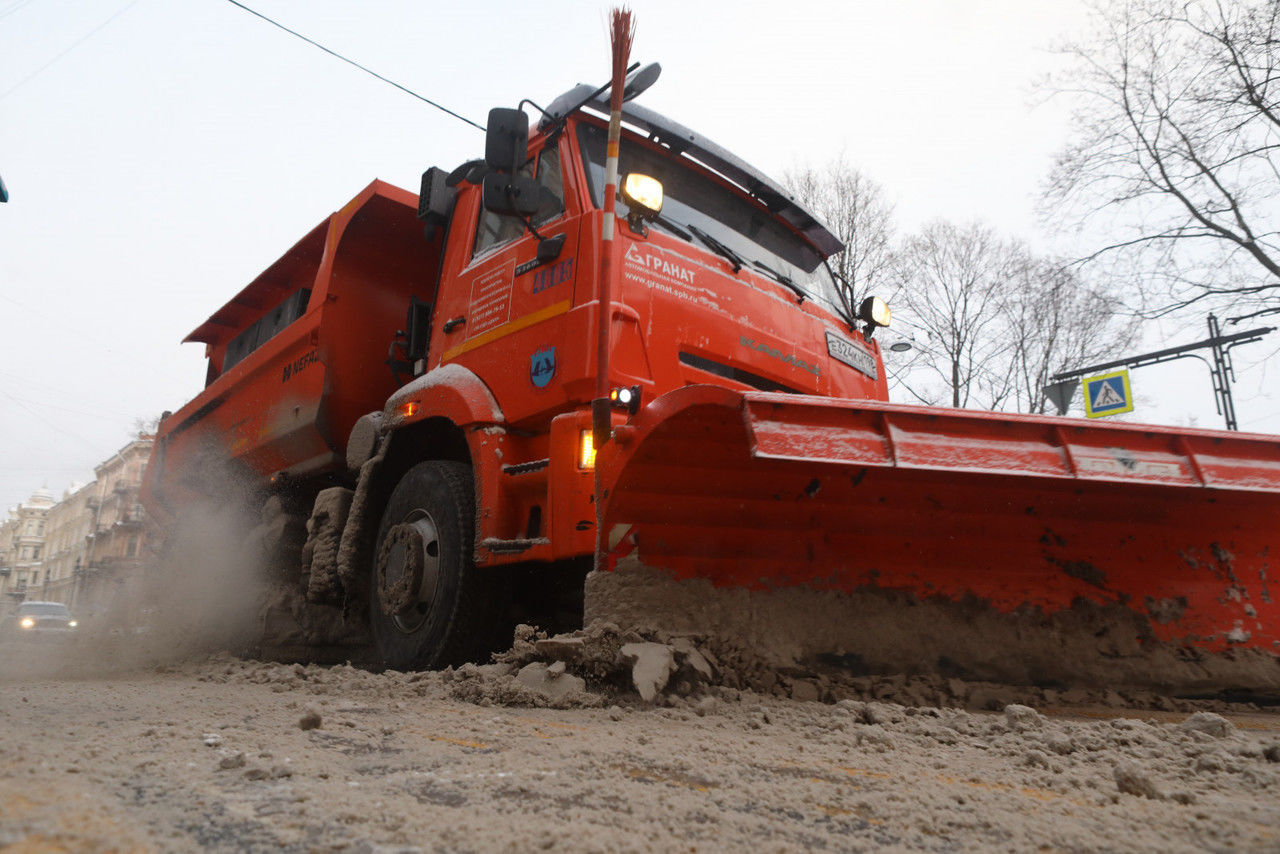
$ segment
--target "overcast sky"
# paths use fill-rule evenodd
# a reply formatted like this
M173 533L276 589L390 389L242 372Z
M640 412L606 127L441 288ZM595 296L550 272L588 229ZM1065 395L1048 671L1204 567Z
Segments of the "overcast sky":
M0 505L10 507L45 485L58 494L129 440L135 421L178 407L203 386L203 347L179 341L310 229L377 177L413 190L424 167L452 167L483 152L482 133L219 0L0 0L0 171L12 197L0 214ZM887 188L904 230L935 217L983 221L1046 246L1056 239L1036 226L1035 195L1066 132L1065 106L1037 98L1034 82L1060 62L1049 46L1085 25L1084 6L1071 0L845 0L841 2L634 0L638 29L633 59L663 63L663 77L641 102L692 127L773 175L805 162L816 165L842 155ZM609 75L605 2L249 0L248 5L481 124L491 106L513 106L525 96L544 105L576 82L601 82ZM1186 360L1133 374L1143 420L1218 427L1207 370ZM1256 364L1273 346L1237 349L1237 411L1243 428L1280 433L1276 358ZM1203 338L1202 325L1163 329L1163 347Z

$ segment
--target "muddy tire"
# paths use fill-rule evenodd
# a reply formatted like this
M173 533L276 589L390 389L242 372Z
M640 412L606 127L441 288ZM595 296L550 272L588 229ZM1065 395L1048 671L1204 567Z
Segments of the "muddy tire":
M279 496L271 496L266 500L261 513L261 522L250 533L250 539L261 554L268 576L291 579L296 576L301 565L302 550L307 537L306 527L307 513Z
M374 552L370 590L370 623L377 650L386 667L398 670L430 669L482 660L502 645L506 611L506 592L497 572L475 566L473 557L475 502L471 467L452 461L428 461L412 467L400 480L391 495L381 523Z
M248 549L257 562L263 586L258 613L259 632L247 651L251 656L275 661L330 664L345 661L369 662L369 641L367 633L344 621L341 609L330 603L312 603L307 600L302 558L307 540L307 508L298 500L276 495L265 500L260 515L261 522L248 533Z

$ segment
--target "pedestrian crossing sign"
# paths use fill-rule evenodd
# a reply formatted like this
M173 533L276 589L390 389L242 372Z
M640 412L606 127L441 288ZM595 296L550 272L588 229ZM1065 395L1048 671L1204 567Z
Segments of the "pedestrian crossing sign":
M1083 380L1086 416L1090 418L1103 417L1133 411L1133 401L1128 370L1121 370L1106 374L1087 378Z

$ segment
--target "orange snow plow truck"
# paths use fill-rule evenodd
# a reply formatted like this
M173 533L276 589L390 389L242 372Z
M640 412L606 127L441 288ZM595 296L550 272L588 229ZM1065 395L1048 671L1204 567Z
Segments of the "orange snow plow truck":
M309 605L333 608L367 628L381 661L400 669L442 666L480 657L511 639L509 626L544 593L580 587L598 545L605 567L638 564L701 590L802 591L852 599L873 591L882 610L872 622L846 624L838 655L876 667L877 625L942 604L959 609L977 634L1007 618L1013 628L997 653L935 629L932 647L912 641L908 668L1036 680L1078 652L1064 632L1072 625L1108 640L1098 659L1133 656L1125 677L1140 683L1149 661L1186 664L1174 689L1280 692L1280 437L892 404L875 330L890 321L886 305L871 295L858 302L825 262L842 244L778 184L718 145L632 101L625 106L614 238L603 240L607 92L580 85L551 103L532 130L523 110L491 111L484 159L424 173L420 196L376 181L312 231L186 339L207 345L206 390L162 421L143 495L150 515L164 526L204 492L214 469L249 484L263 547ZM597 345L600 323L607 324L608 427L600 431ZM992 662L1017 657L1022 639L1038 651L1008 672ZM602 269L612 278L602 301Z

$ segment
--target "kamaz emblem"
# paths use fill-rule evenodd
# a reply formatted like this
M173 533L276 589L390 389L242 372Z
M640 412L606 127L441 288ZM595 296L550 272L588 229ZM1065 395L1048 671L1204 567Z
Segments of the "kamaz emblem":
M534 352L531 358L530 373L530 381L536 388L544 388L548 386L556 373L556 352L555 347L550 347Z
M804 370L816 376L820 376L820 369L817 365L809 363L792 354L785 353L777 349L770 347L767 343L757 341L744 335L740 335L740 344L751 349L758 351Z

